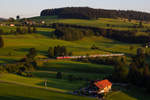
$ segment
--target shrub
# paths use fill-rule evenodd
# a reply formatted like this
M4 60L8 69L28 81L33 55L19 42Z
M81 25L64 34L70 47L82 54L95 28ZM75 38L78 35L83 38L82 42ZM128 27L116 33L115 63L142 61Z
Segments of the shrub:
M68 79L71 83L74 79L74 76L72 75L68 75Z
M2 37L0 35L0 48L3 48L4 46L4 41Z
M62 72L57 72L56 77L58 79L62 79Z

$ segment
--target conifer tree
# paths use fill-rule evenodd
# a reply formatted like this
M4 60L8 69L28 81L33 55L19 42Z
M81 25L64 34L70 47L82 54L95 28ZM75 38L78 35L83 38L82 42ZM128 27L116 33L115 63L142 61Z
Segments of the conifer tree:
M4 46L4 41L2 37L0 35L0 48L3 48Z
M52 58L53 56L54 58L54 51L52 47L49 47L48 52L48 57Z
M36 27L34 25L33 29L33 33L36 33L37 31Z
M31 48L29 51L28 55L27 53L27 58L31 58L34 59L34 58L37 54L36 49L35 48Z
M58 79L62 79L62 73L61 72L57 72L56 77Z
M121 61L120 61L115 65L113 75L113 80L120 82L127 82L127 79L126 81L128 74L128 69L127 64Z

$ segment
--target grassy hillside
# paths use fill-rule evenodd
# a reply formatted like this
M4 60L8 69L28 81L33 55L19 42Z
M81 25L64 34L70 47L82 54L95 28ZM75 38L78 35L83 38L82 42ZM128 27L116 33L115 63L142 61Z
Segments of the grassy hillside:
M47 51L50 46L54 47L55 46L59 45L63 45L67 47L68 51L72 51L73 53L73 55L80 55L93 54L97 54L116 53L124 53L128 55L129 54L134 54L136 53L136 49L140 47L142 45L136 44L131 44L123 43L109 39L102 37L94 37L96 36L90 37L86 37L81 40L75 41L67 41L49 38L53 33L54 29L44 28L38 28L37 30L38 32L34 34L16 35L3 35L4 39L4 43L5 47L0 49L0 61L1 63L6 62L12 62L25 56L29 49L33 47L37 49L39 57L40 55L44 56L47 55ZM0 27L7 31L13 29L15 29L15 27ZM101 49L99 50L92 50L91 47L94 44ZM131 51L130 48L132 46L134 47Z
M34 88L26 86L19 85L6 83L0 83L0 86L2 91L0 91L0 100L97 100L93 98L90 98L77 96L61 93L51 91L44 89Z
M86 82L84 81L77 81L69 82L67 79L68 75L73 75L77 77L79 77L91 79L99 79L107 74L111 73L113 67L109 66L99 65L84 63L68 61L66 61L58 60L60 61L52 60L51 61L47 63L37 71L33 72L33 76L32 78L28 78L12 74L1 74L0 80L0 88L1 86L0 95L0 100L21 100L19 99L27 100L25 99L32 100L49 100L50 97L51 99L52 100L98 100L95 98L83 97L66 94L67 93L85 86ZM119 87L119 91L113 92L108 95L107 96L107 100L121 100L119 99L126 100L149 100L149 95L144 93L144 91L142 90L137 89L137 87L131 87L131 88L127 90ZM56 79L56 73L59 71L63 73L63 79ZM45 80L48 80L47 84L48 88L46 89L45 90L44 83Z
M107 100L149 100L150 98L149 94L145 92L143 91L145 90L140 89L137 87L132 86L132 87L129 88L131 89L127 89L119 87L119 91L113 92L108 94L110 95L107 96Z
M95 98L91 98L75 96L67 94L66 93L79 89L80 87L84 87L88 80L92 80L103 79L106 75L111 74L113 70L112 66L101 65L71 61L57 60L51 60L46 63L38 67L40 68L33 73L33 77L29 78L7 73L0 74L0 100L21 100L19 99L28 100L85 100L95 100ZM51 46L52 47L59 45L63 45L66 46L68 51L73 53L73 55L101 54L118 53L124 53L128 56L129 55L135 55L137 48L141 47L141 44L132 44L124 43L106 38L102 37L90 36L92 37L86 37L81 40L75 41L69 41L59 40L54 38L50 38L54 31L54 29L48 28L37 28L37 33L20 35L3 35L4 43L4 48L0 48L0 63L11 63L24 57L27 53L30 48L36 48L38 54L37 58L46 57L48 48ZM64 23L92 26L100 27L105 28L111 28L106 24L110 24L113 28L123 30L129 30L127 28L139 23L136 21L129 22L121 19L111 19L101 18L97 20L90 20L68 19L57 19L57 15L53 17L35 17L30 19L36 21L40 21L45 20L47 24L59 22ZM126 98L129 100L144 100L144 92L137 91L133 90L126 91L122 90L108 95L108 100L118 100ZM81 80L76 80L72 82L69 81L68 78L69 75L73 75L75 77L83 79ZM17 27L0 27L2 29L6 32L8 32L15 29ZM57 79L56 76L57 72L62 72L63 79ZM92 50L91 47L94 43L100 50ZM44 83L47 79L47 89L45 89ZM137 35L144 34L146 33L139 32ZM145 23L144 26L149 26L149 23ZM129 29L133 30L133 28L129 28ZM148 99L150 97L146 95ZM139 29L140 31L144 29ZM139 95L140 96L136 96L136 94Z
M76 62L68 61L64 61L53 60L48 63L44 64L45 65L38 70L38 71L33 73L34 76L38 78L42 78L47 79L50 87L58 88L66 90L70 90L70 91L78 89L84 85L87 81L86 80L102 79L104 76L112 73L112 66L100 65L85 63ZM69 82L68 77L70 75L72 75L77 78L81 78L84 80L79 80L77 81ZM57 72L62 72L62 79L56 79L56 76Z
M115 53L119 53L134 54L136 53L136 49L141 46L137 44L131 44L122 43L108 39L101 37L90 37L82 39L83 40L75 41L71 42L62 40L52 39L46 37L39 34L34 35L35 34L31 35L24 35L12 36L14 35L3 36L4 38L5 47L0 49L0 53L1 59L3 58L5 62L5 58L8 57L8 59L14 58L15 57L16 59L20 57L22 57L28 52L29 48L31 48L33 47L37 49L39 55L46 55L47 53L48 48L51 46L63 45L67 47L68 51L72 51L73 53L73 55L79 55L94 54L98 54ZM99 50L92 50L91 47L94 44L101 49ZM129 50L130 46L133 46L134 45L134 46L133 50Z
M51 91L52 90L63 92L66 92L73 91L80 88L81 87L87 82L86 80L102 79L105 75L113 73L112 72L113 67L112 66L100 65L85 63L76 62L70 61L56 60L52 60L47 63L46 63L40 67L37 71L33 72L33 77L31 78L22 77L17 75L11 74L1 74L0 80L8 82L20 84L29 86L38 87L44 88L44 81L47 80L48 80L48 87ZM68 77L68 75L72 75L75 77L79 77L83 79L84 80L78 81L69 82ZM57 79L56 76L57 72L62 72L63 74L63 78L61 79Z
M55 16L39 16L41 17L37 16L35 17L27 18L34 21L44 21L42 20L46 21L49 21L51 19L57 19L59 17Z
M33 77L31 78L24 77L12 74L8 74L6 73L0 74L0 80L1 90L6 89L3 91L0 90L0 100L17 100L21 99L26 100L26 99L37 100L49 100L50 97L51 99L52 100L96 100L96 98L83 97L70 95L65 93L71 92L75 90L77 90L81 87L84 87L87 82L86 80L89 79L100 79L106 75L112 72L112 67L110 66L100 65L85 63L76 62L72 61L55 60L51 60L51 61L47 63L40 67L37 71L33 72ZM84 80L79 81L75 80L74 79L71 83L68 79L68 75L73 75L76 77L80 77ZM63 77L62 79L58 79L56 78L56 74L58 71L63 73ZM46 90L44 84L44 83L46 79L48 81Z
M126 19L117 18L119 19L106 18L100 18L96 20L92 20L76 19L58 19L57 16L46 16L42 17L44 16L40 17L42 16L38 17L28 18L34 21L38 21L37 22L41 21L45 21L47 23L45 24L57 23L61 23L74 24L86 26L90 26L104 28L110 28L120 30L136 30L141 31L147 29L145 28L133 28L133 26L137 25L137 26L139 25L139 21L135 20L133 20L130 22ZM143 20L143 25L146 27L150 27L150 23L148 22L144 22Z

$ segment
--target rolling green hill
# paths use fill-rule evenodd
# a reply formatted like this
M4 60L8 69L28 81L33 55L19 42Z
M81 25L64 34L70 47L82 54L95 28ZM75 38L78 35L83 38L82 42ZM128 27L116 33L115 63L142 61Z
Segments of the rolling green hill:
M102 79L105 75L113 73L112 72L112 66L100 65L93 64L87 63L83 63L71 61L55 60L51 60L50 62L46 63L40 67L39 68L38 70L33 72L33 77L31 78L22 77L17 75L11 74L4 74L6 73L1 74L0 80L3 81L13 83L30 86L42 88L45 88L44 83L45 80L48 80L48 89L55 91L64 92L68 92L73 91L80 88L81 87L86 83L86 79L92 80L95 79ZM80 77L85 80L80 81L69 82L68 79L68 75L72 75L76 77ZM57 72L62 72L63 74L63 79L57 79L56 76Z
M135 20L132 20L130 23L127 19L117 18L119 19L105 18L100 18L96 20L92 20L76 19L60 19L56 17L58 16L41 16L37 17L29 18L29 19L37 22L41 21L45 21L46 24L59 23L73 24L85 26L90 26L102 28L110 28L118 30L136 30L142 31L146 29L147 28L137 28L135 29L134 26L137 25L137 26L139 25L139 21ZM150 23L148 22L143 21L143 25L146 27L150 27Z
M74 80L73 82L69 82L67 78L68 75L73 75L77 77L79 77L91 79L99 79L107 74L111 73L113 67L109 66L99 65L93 64L76 62L59 60L60 61L55 60L51 60L51 61L43 65L43 67L39 67L41 68L33 73L33 77L32 78L28 78L12 74L0 74L0 88L1 86L0 95L0 100L21 100L19 99L27 100L25 99L32 100L49 100L50 97L51 99L52 100L98 100L95 98L78 96L67 94L74 90L76 90L80 88L80 87L84 87L86 82L84 81L78 81ZM145 94L143 90L137 89L137 87L131 87L131 88L127 90L123 88L119 88L119 91L113 92L108 94L106 98L108 99L106 100L120 100L120 99L124 100L128 99L129 100L149 100L149 98L150 98L148 94ZM63 79L56 79L56 75L57 71L59 71L63 72ZM48 80L47 84L47 88L45 88L44 83L45 80ZM95 73L95 71L99 72L100 73Z
M91 98L79 96L76 96L63 93L56 92L45 89L36 88L27 86L13 84L2 82L1 84L0 82L0 86L2 91L0 91L0 100L96 100L95 98Z
M8 62L12 62L15 60L17 60L23 58L27 53L29 49L33 47L36 48L39 56L45 56L47 55L47 51L50 46L54 47L55 46L59 45L63 45L67 47L68 51L70 51L74 54L72 55L80 55L95 54L99 54L118 53L124 53L128 55L132 55L136 54L136 49L142 46L139 44L131 44L119 42L117 41L102 37L98 37L94 36L90 37L86 37L81 40L75 41L69 41L59 40L54 38L50 38L53 33L54 29L48 28L37 28L37 33L33 34L17 35L3 35L4 41L4 48L1 48L0 51L0 62L3 63ZM16 27L1 27L1 29L3 29L5 31L15 30ZM92 50L91 47L94 43L98 48L99 46L99 50ZM130 48L132 45L134 49L130 50Z
M45 35L41 35L41 33L37 34L25 35L19 35L15 36L13 35L9 35L3 36L4 38L5 47L0 49L0 52L1 62L7 62L7 60L9 61L8 62L12 60L23 58L27 53L29 49L33 47L36 48L39 56L43 56L47 55L47 51L50 46L54 47L55 46L59 45L63 45L67 47L68 51L72 51L73 55L78 55L95 54L99 54L118 53L124 53L128 55L129 54L136 54L136 49L140 47L142 45L136 44L131 44L123 43L105 38L103 37L94 37L96 36L91 37L87 37L82 39L83 40L73 41L71 42L62 40L52 39L47 37L47 33L46 31ZM92 50L91 47L94 44L101 49L99 50ZM133 50L130 50L130 46L134 46ZM9 58L7 59L5 58Z
M87 80L103 79L106 75L111 74L113 70L113 66L101 65L94 64L88 63L84 63L73 61L55 60L51 60L46 63L40 66L39 65L39 69L33 72L33 77L31 78L24 77L12 74L4 73L0 73L0 100L21 100L19 99L28 100L86 100L95 100L95 98L77 96L68 94L68 93L83 87L87 84ZM37 58L47 58L47 51L50 46L53 47L59 45L66 46L68 51L73 53L73 55L101 54L118 53L125 53L129 61L130 59L129 55L135 55L137 48L141 47L141 44L132 44L124 43L106 38L100 36L100 37L93 36L89 37L85 37L81 40L73 41L69 41L59 40L55 38L50 38L54 31L54 29L50 28L37 28L37 33L18 35L3 35L4 43L4 48L0 48L0 63L12 63L17 60L19 60L25 56L30 48L36 48L38 54ZM45 20L46 24L57 23L57 22L62 23L75 24L79 25L99 27L106 28L110 28L110 26L115 29L126 30L134 30L134 28L128 28L134 26L132 25L140 23L133 20L133 21L129 22L124 19L113 19L101 18L97 20L90 20L68 19L58 19L56 15L52 17L35 17L29 19L36 21L41 21ZM144 100L144 92L138 91L134 89L127 91L121 90L108 95L108 100L119 100L125 98L129 100ZM82 78L84 80L69 82L68 79L69 74L73 76ZM15 29L17 27L10 27L6 26L4 27L0 27L2 29L6 32L8 32ZM63 78L58 80L56 77L57 72L62 72ZM92 50L91 47L94 43L100 50ZM139 31L146 30L143 28L138 28L139 34L147 34L147 33ZM47 79L48 83L47 89L45 89L44 82ZM144 22L145 27L149 27L149 23ZM150 98L147 94L146 96L148 98ZM145 50L150 50L149 48Z
M111 73L112 69L112 67L110 66L99 65L93 64L76 62L72 61L55 60L51 60L51 61L47 63L40 67L37 71L33 72L33 77L31 78L24 77L12 74L2 73L0 75L0 86L2 90L4 89L5 91L1 91L0 89L0 100L17 100L21 99L26 100L26 99L37 100L49 100L50 97L51 99L52 100L96 100L96 98L84 97L69 95L68 93L73 92L71 91L77 90L81 87L85 86L87 78L90 79L99 79L103 77L107 74ZM73 82L69 82L68 79L68 75L73 75L76 77L83 77L81 78L84 80L80 81L73 80ZM63 73L63 78L61 79L57 79L56 77L56 73L59 71ZM44 83L46 79L47 81L47 88L45 88ZM105 71L108 70L110 71ZM97 71L96 73L94 72Z

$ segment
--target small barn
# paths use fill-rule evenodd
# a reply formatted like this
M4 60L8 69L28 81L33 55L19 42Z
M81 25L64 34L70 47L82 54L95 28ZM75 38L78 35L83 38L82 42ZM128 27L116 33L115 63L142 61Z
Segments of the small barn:
M14 27L16 25L14 24L10 24L11 27Z
M145 44L144 45L145 48L150 48L150 42L149 42Z
M97 97L98 96L103 97L103 94L105 94L109 92L110 92L112 85L112 84L109 80L105 79L106 80L101 80L91 81L89 85L88 83L88 86L83 88L79 88L81 89L77 91L74 91L74 94L85 95Z
M97 92L98 94L107 93L111 90L112 84L109 80L105 79L107 80L98 81L94 82L94 84L97 88L98 86L98 91Z

